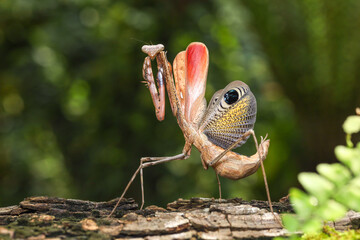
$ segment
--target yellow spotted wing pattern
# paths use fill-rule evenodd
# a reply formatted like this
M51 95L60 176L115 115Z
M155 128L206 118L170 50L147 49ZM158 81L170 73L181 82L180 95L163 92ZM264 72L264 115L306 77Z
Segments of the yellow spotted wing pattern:
M248 130L253 129L256 119L257 106L256 105L256 99L246 84L240 81L235 81L226 86L226 88L215 93L210 102L200 126L200 128L212 143L225 149L235 142ZM247 139L239 143L236 147L238 147L245 143Z

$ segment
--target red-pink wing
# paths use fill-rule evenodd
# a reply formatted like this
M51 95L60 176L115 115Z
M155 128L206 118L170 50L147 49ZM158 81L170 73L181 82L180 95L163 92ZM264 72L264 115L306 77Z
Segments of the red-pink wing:
M189 45L186 50L186 57L185 61L186 65L186 79L185 102L185 111L184 109L185 119L190 123L192 123L196 116L196 114L203 101L205 93L207 76L208 68L209 56L207 48L203 43L195 42Z

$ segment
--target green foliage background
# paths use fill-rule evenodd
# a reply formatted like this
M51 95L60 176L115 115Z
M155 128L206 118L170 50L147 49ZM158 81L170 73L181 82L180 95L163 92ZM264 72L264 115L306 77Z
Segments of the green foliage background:
M342 122L360 103L360 30L360 0L311 1L306 0L290 1L271 0L221 1L171 1L59 0L2 0L0 6L0 206L14 204L31 195L46 195L96 200L107 200L119 196L138 165L141 156L171 156L181 152L184 140L167 103L167 114L164 122L157 122L148 90L140 82L142 78L141 69L145 55L139 50L144 43L164 43L170 61L192 41L203 41L209 49L210 61L206 96L209 101L214 92L236 79L246 82L258 99L258 114L255 129L258 137L269 133L271 148L265 164L273 200L287 194L289 187L297 185L296 174L301 171L315 170L317 163L334 161L333 147L345 142L341 127ZM218 197L215 173L202 169L198 151L194 149L191 159L145 169L145 204L163 205L180 197L187 198L197 196ZM261 172L237 182L223 179L223 197L241 197L266 199ZM126 195L140 200L140 186L137 179ZM255 151L251 141L237 151L249 155Z

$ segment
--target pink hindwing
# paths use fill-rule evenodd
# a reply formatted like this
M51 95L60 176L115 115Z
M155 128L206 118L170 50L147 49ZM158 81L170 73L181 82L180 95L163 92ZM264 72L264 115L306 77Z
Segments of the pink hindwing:
M185 59L186 73L185 105L184 115L187 122L193 124L195 119L196 119L199 108L203 107L206 85L207 76L209 60L209 56L207 47L202 43L197 42L193 42L187 47Z

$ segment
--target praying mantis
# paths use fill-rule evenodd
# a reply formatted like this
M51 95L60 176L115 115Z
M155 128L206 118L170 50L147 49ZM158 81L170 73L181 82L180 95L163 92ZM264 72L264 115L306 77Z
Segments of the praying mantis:
M144 157L140 159L140 164L127 185L116 205L109 216L111 216L124 196L136 176L140 174L142 198L141 210L144 204L143 169L147 167L176 160L184 160L190 157L192 144L200 151L202 164L205 170L212 166L216 174L221 199L221 188L219 176L235 180L246 177L254 173L261 165L270 209L273 213L263 162L267 155L270 143L270 139L262 138L259 145L253 129L256 119L257 106L255 97L248 86L243 81L234 81L215 93L207 106L205 95L209 58L208 48L202 43L194 42L189 44L185 51L181 51L175 58L172 66L168 61L162 44L154 45L144 45L141 50L148 55L144 60L143 69L144 82L149 89L155 109L156 116L159 121L163 121L165 114L165 87L167 92L173 114L184 135L185 143L182 153L168 157ZM231 150L244 144L251 135L254 140L257 152L250 157L238 154ZM157 75L155 84L151 63L155 58L157 63Z

